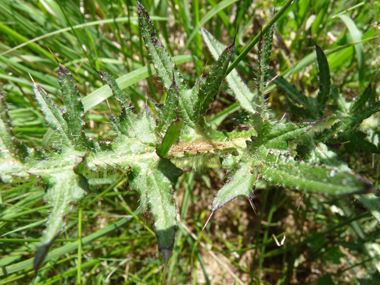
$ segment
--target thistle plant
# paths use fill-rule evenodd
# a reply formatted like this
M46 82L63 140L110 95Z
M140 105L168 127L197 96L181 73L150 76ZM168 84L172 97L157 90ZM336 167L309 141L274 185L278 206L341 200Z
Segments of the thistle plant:
M29 181L42 184L46 189L44 200L51 208L46 228L34 257L34 270L38 270L50 248L65 226L65 216L76 208L76 203L95 191L97 185L108 183L106 178L123 178L127 180L131 189L140 193L140 209L153 217L159 249L167 265L172 252L177 225L177 214L173 196L173 185L185 171L194 171L185 167L187 161L199 157L210 157L219 158L227 173L227 181L214 198L210 215L205 224L210 220L214 212L237 197L246 197L253 207L252 197L257 183L262 181L268 186L275 186L329 195L356 194L356 198L379 219L378 211L380 204L373 185L364 178L357 174L338 158L332 148L347 143L348 147L355 143L365 152L380 153L379 148L360 130L362 122L380 110L380 105L373 84L369 85L356 102L347 102L331 83L328 61L322 49L315 43L320 83L319 93L314 97L307 97L284 79L269 71L274 28L274 24L262 34L259 44L255 86L252 92L234 69L227 75L227 70L234 51L234 41L227 47L216 41L207 30L202 29L203 38L216 61L208 75L200 75L194 86L190 88L164 47L158 40L154 25L144 7L138 2L139 21L144 42L167 96L164 106L156 106L159 115L155 116L147 106L138 114L134 112L134 107L127 93L119 87L114 78L106 72L96 70L101 78L112 90L113 96L120 104L122 109L119 115L110 114L109 122L117 137L111 142L96 142L88 138L84 130L85 118L83 105L72 75L66 67L57 61L59 66L58 77L64 104L63 110L56 106L46 91L34 80L34 93L47 125L58 136L48 150L30 148L15 139L5 97L1 93L0 110L0 178L2 184L17 184ZM205 119L205 115L224 78L228 84L245 115L247 130L224 132L213 129ZM271 81L287 93L290 110L302 120L298 123L285 120L276 120L267 105L266 89Z

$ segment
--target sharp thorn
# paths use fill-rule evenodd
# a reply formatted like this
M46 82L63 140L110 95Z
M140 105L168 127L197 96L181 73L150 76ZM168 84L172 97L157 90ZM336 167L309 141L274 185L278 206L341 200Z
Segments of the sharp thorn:
M206 222L206 223L203 228L202 231L203 231L209 222L212 217L214 213L214 210L213 210L210 215Z
M279 122L283 122L282 121L285 117L287 113L285 112L283 116L282 117Z
M249 196L248 200L255 214L257 215L256 209L251 198Z
M114 116L111 109L108 99L106 99L107 104L112 117L114 117Z
M35 84L35 82L33 78L30 73L28 73L30 77L34 84Z
M279 75L277 75L268 81L267 80L267 84L268 84L274 81Z
M99 73L99 71L91 65L89 63L85 62L84 63L86 64L92 68L92 69L98 73Z
M298 204L297 211L298 211L302 202L303 198L305 194L305 192L304 190Z

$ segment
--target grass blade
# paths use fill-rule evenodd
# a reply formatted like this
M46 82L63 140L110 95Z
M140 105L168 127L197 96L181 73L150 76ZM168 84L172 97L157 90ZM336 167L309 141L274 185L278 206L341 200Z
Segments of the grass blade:
M365 69L364 52L363 45L364 44L360 43L356 45L355 44L355 49L357 57L358 64L359 84L360 89L364 86L365 82ZM361 33L357 27L355 23L349 16L345 15L339 15L338 17L342 20L348 29L351 36L353 42L359 42L362 40Z
M142 67L138 69L116 79L116 82L120 88L122 90L135 83L142 79L149 77L151 75L156 74L156 70L153 68L153 64L148 66ZM82 104L83 102L85 112L99 104L106 99L112 96L112 92L110 88L106 85L94 91L82 99ZM185 55L183 56L177 56L173 58L174 63L179 64L189 62L193 60L193 56L189 55Z
M197 33L199 32L200 26L202 26L208 21L215 15L220 11L224 9L234 3L238 1L239 0L225 0L221 2L220 2L209 11L206 14L200 21L199 24L199 26L196 26L190 36L189 36L185 46L182 50L181 53L182 54L184 53L190 44Z

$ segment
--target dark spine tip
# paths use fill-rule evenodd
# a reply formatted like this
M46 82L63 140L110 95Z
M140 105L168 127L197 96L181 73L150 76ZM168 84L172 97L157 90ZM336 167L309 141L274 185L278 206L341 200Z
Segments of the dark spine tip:
M176 81L175 78L174 69L173 67L172 73L173 79L171 87L177 87Z
M47 47L48 49L58 64L60 65L60 63L54 54L48 46Z
M85 62L88 66L89 66L95 71L102 77L103 71L99 71L91 65L89 63Z
M311 38L311 39L313 42L316 48L317 49L321 49L319 45L317 45L315 41L313 41L315 40Z
M235 48L235 42L237 33L235 33L234 39L232 43L230 43L232 44L228 46L229 51L232 53L234 52Z
M255 214L257 215L256 209L253 203L253 201L251 197L248 197L248 200Z

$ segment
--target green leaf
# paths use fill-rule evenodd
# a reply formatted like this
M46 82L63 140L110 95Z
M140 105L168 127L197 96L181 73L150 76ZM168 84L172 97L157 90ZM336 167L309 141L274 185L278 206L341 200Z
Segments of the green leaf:
M172 123L172 122L178 118L179 109L178 111L179 105L179 89L174 79L173 82L168 91L166 100L165 105L163 109L157 119L157 123L156 132L160 138L164 137L164 132L166 132Z
M3 97L2 93L0 93L0 147L0 158L9 159L13 159L12 151L13 147L12 138L12 134L10 130L10 125L9 127L8 123L10 119L8 113L7 114L8 109Z
M257 151L255 150L262 145L269 149L272 148L286 150L288 150L288 142L295 139L300 136L312 127L308 123L302 124L286 123L273 121L263 120L259 115L255 114L253 117L253 125L258 135L251 137L251 142L248 141L250 148L253 147L253 151Z
M268 70L270 62L271 53L273 38L274 29L275 25L271 25L266 32L262 34L261 39L258 50L258 60L259 64L257 76L257 87L258 95L256 99L258 104L261 105L264 103L264 91L267 84L268 76Z
M199 99L198 96L199 91L202 85L202 81L203 75L201 75L197 80L193 88L189 90L184 90L180 91L179 102L179 111L180 117L184 119L184 123L189 125L191 128L196 129L198 128L198 115L197 108Z
M171 147L174 143L176 143L179 138L181 131L183 123L183 119L178 119L174 121L173 121L171 125L168 128L165 135L162 140L162 143L156 147L156 151L159 156L164 158L169 151Z
M215 95L218 90L221 83L224 78L226 71L235 47L235 42L234 42L225 49L214 64L212 69L206 79L204 84L200 88L198 94L199 102L198 111L200 115L203 115L207 110Z
M49 189L44 197L45 202L49 203L52 207L48 220L46 229L37 250L35 254L34 269L37 271L45 256L49 248L63 229L65 224L65 217L72 209L72 204L78 201L85 196L86 192L81 186L84 178L76 174L71 170L64 170L62 171L56 171L49 177L51 177L48 183L50 185Z
M327 145L321 143L315 144L313 141L311 144L305 145L297 145L297 153L302 159L307 160L309 164L313 164L324 165L328 166L332 168L335 168L340 171L353 173L351 169L345 163L338 159L337 155L335 152L328 149Z
M319 108L318 112L321 113L323 110L325 106L330 93L330 84L331 86L330 78L330 74L328 62L325 54L321 48L316 44L315 43L316 48L316 52L319 72L319 78L320 84L319 88L320 88L317 96L318 108Z
M363 206L367 208L368 212L369 210L375 219L380 222L380 197L376 196L377 195L371 193L369 194L359 195L355 195L355 199L359 201Z
M357 192L367 191L370 189L370 185L360 177L346 172L342 172L334 168L324 167L319 167L315 165L310 165L302 161L295 161L293 157L286 155L277 154L269 152L265 158L266 164L263 168L261 174L264 179L273 185L280 185L286 188L294 188L298 190L304 190L308 192L322 193L331 195L344 194L349 194Z
M372 88L372 92L369 100L369 103L375 103L378 98L376 90L376 88Z
M380 149L377 147L367 139L367 134L363 132L350 129L340 135L339 140L339 142L344 143L344 149L349 153L354 153L357 151L363 151L372 154L380 154Z
M233 92L236 99L239 103L242 108L253 114L256 112L253 105L254 95L247 86L242 80L238 74L236 70L232 70L230 74L226 78L229 86ZM217 59L226 47L215 39L206 29L203 28L201 29L203 37L211 53L215 60Z
M133 172L128 176L131 180L131 187L140 193L140 201L142 210L146 212L148 204L155 221L155 229L160 251L163 255L166 264L167 264L171 254L174 243L174 239L176 228L176 210L174 202L172 200L172 183L174 183L183 172L178 169L169 161L164 159L140 161L137 166L133 166Z
M84 114L84 110L79 93L77 89L75 81L71 73L67 68L57 61L59 65L58 76L59 82L63 96L64 106L63 118L67 123L68 130L67 134L74 146L79 149L85 149L90 147L90 141L85 137L84 130L85 119Z
M332 86L331 89L330 95L337 105L337 114L342 117L345 117L350 114L349 113L351 103L348 103L342 95L342 94L339 93L338 89L334 86Z
M140 119L136 120L135 123L134 129L133 129L135 137L140 141L144 143L149 143L147 144L154 145L156 142L156 138L154 134L155 128L155 121L150 113L148 108L146 106L143 111Z
M27 156L28 152L27 148L20 142L16 140L12 131L13 126L12 126L10 118L8 114L8 107L4 99L1 88L0 91L0 157L8 160L12 160L15 158L19 160L23 161L26 156Z
M317 140L324 142L326 142L331 139L337 137L339 133L343 133L348 129L353 127L359 124L365 119L369 117L373 114L380 111L380 101L377 101L377 102L367 107L366 107L360 111L350 115L350 116L334 124L331 128L316 136Z
M41 108L41 110L44 115L47 125L58 134L62 144L69 146L71 145L70 140L68 136L68 127L67 123L64 119L62 113L55 103L51 99L42 87L33 82L34 83L33 90L37 101Z
M108 73L103 71L99 71L94 68L94 69L99 75L106 84L111 88L114 98L121 103L122 107L126 108L127 109L132 106L131 105L128 96L125 91L120 89L118 84L112 75L108 74Z
M110 119L110 124L113 130L119 135L124 135L130 138L134 138L136 133L135 131L136 127L136 120L129 111L128 109L124 108L123 107L118 117L111 116Z
M265 121L263 125L262 133L261 137L263 145L267 148L272 148L285 150L289 150L288 142L297 138L309 130L313 126L309 124L296 124L292 123L272 122Z
M356 112L360 109L367 103L370 98L372 94L372 84L370 83L366 89L364 91L358 100L351 105L350 113L355 112Z
M239 162L235 170L227 182L217 193L213 201L212 208L212 212L214 212L230 201L238 197L244 196L250 199L253 192L253 187L256 180L256 176L251 173L251 162L247 159L246 159Z
M165 89L168 89L171 85L173 81L173 72L178 86L179 90L186 89L186 85L177 67L173 62L171 58L168 53L164 47L158 40L156 35L156 31L154 25L149 16L145 8L137 0L138 6L138 10L140 22L140 26L145 44L151 58L151 60L157 72L157 74L160 78Z
M305 109L299 109L300 114L306 118L311 118L316 119L318 116L318 112L315 100L314 98L307 97L301 92L292 84L290 83L281 76L276 76L275 72L269 72L271 79L275 78L272 82L280 88L286 93L287 93L292 102L299 105Z
M174 203L172 194L170 194L172 187L169 180L167 178L159 169L153 169L148 174L148 184L147 195L151 211L155 221L155 230L159 245L159 249L163 256L166 264L168 263L174 244L175 232L177 227L176 222L176 208Z

